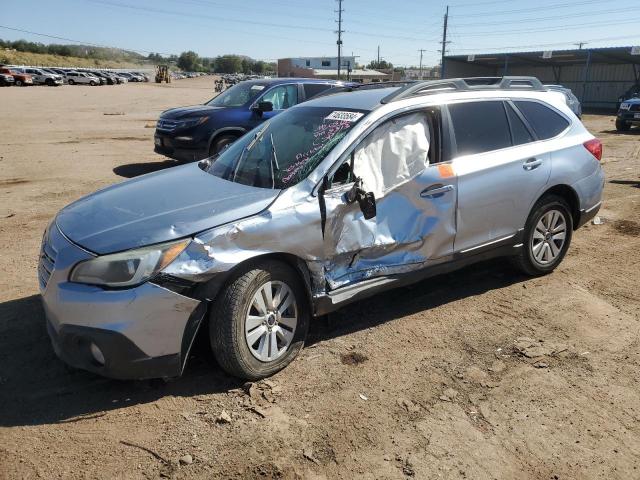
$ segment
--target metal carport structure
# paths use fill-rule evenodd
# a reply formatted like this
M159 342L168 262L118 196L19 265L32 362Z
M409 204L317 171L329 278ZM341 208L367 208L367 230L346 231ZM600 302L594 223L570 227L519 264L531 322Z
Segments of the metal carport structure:
M635 84L640 83L640 47L615 47L546 51L497 53L446 56L444 63L444 78L482 76L525 75L538 77L545 84L560 84L570 88L581 101L584 108L614 110L617 104L618 97Z

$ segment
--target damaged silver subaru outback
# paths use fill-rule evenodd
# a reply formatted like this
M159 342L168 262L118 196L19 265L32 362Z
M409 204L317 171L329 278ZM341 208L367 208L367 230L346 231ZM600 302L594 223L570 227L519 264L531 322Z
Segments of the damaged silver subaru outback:
M547 91L536 78L509 77L493 79L455 79L411 84L405 87L360 89L327 95L291 108L248 133L216 157L126 181L83 198L61 210L44 234L38 272L49 334L58 357L73 366L118 379L181 376L198 330L207 335L220 366L232 375L252 380L268 376L288 365L303 347L310 320L359 299L494 256L508 257L528 275L542 275L556 268L567 252L573 231L594 216L600 207L604 177L599 161L603 149L566 105L561 94Z

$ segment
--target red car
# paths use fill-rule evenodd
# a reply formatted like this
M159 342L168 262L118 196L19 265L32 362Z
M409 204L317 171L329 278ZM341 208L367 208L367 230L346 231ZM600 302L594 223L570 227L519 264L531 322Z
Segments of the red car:
M33 80L31 75L18 72L6 67L0 67L0 74L5 74L10 75L14 78L15 82L15 86L22 86L33 85Z

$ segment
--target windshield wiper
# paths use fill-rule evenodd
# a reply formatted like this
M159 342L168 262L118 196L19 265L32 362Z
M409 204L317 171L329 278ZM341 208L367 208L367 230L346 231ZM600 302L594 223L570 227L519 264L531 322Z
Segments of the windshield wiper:
M276 150L272 133L270 133L271 149L270 168L272 187L275 190L275 171L279 171L280 169L278 162ZM275 164L275 170L274 168L274 162Z
M256 133L253 139L243 149L239 157L232 175L233 181L237 180L236 179L237 173L242 163L245 159L248 154L258 141L268 126L268 124Z

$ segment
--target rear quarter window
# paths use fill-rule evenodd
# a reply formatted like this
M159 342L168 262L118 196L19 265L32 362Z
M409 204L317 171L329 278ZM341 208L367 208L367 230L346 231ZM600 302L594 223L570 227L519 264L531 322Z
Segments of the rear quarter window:
M538 102L526 101L515 101L514 103L527 120L540 140L544 140L552 138L558 135L566 129L569 125L569 121L559 114L550 108Z
M333 86L329 84L322 84L306 83L308 84L303 84L303 88L305 93L305 96L307 100Z

